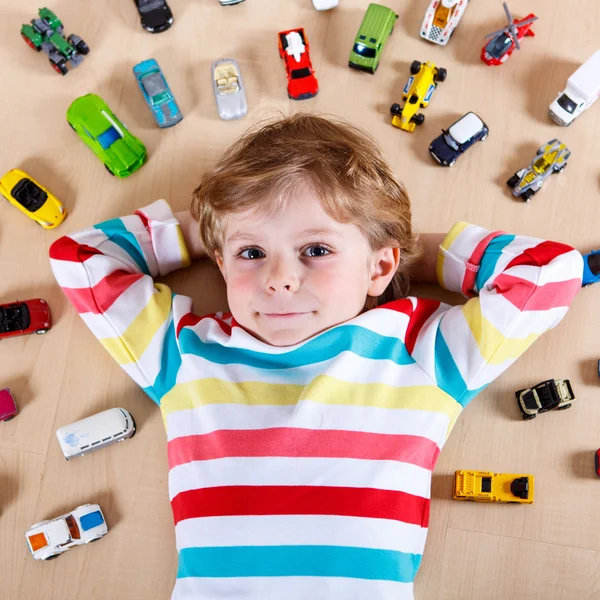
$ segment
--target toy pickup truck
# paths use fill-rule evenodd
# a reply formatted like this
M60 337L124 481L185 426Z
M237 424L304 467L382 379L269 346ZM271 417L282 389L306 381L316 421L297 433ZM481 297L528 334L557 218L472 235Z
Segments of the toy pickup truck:
M543 413L552 410L564 410L570 408L575 398L569 379L552 379L541 382L532 388L520 390L515 393L522 416L524 420L534 419L538 413Z
M467 500L481 502L524 503L531 504L534 499L534 479L532 475L520 474L502 474L489 472L457 470L454 477L454 483L453 500Z

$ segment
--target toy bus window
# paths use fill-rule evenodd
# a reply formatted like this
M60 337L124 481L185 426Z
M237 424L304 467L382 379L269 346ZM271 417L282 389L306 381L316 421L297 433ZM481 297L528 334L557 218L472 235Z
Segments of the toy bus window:
M491 478L489 477L483 477L482 479L482 483L481 488L482 486L482 492L486 493L490 493L491 491Z
M89 445L85 445L80 448L83 450L89 447Z
M360 34L359 39L364 40L366 40L366 36L365 35L361 35Z
M80 532L76 522L73 516L69 515L65 520L68 526L70 535L72 539L76 540L80 539Z
M370 38L370 42L373 43L377 43L377 40L374 38Z
M111 439L110 436L109 437L103 438L102 441L107 441Z
M95 441L97 442L93 442L91 445L93 446L96 445L100 443L100 441Z

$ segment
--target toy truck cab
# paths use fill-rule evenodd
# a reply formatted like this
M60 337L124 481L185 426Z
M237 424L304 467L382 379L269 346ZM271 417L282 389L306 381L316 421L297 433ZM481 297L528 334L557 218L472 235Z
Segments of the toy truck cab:
M583 112L593 104L600 96L600 50L598 50L569 77L566 88L560 92L554 101L549 105L549 117L560 126L568 126Z
M535 418L537 414L553 410L564 410L570 407L572 403L575 399L572 388L568 379L552 379L540 383L532 388L517 391L515 394L524 420L529 420Z
M534 499L534 476L523 474L503 474L488 472L459 470L455 472L454 483L453 500L467 500L481 502L524 503L532 503Z

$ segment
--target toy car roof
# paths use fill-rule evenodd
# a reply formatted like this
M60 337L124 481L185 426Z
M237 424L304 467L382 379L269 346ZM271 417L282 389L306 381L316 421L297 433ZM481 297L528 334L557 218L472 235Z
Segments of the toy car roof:
M484 127L483 121L473 112L469 112L456 122L449 128L448 132L458 144L463 144Z

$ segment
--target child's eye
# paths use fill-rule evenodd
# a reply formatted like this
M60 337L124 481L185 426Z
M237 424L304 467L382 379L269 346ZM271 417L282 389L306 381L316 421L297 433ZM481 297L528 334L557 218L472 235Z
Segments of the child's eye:
M256 247L252 247L248 248L245 248L239 251L236 256L244 259L251 260L255 260L264 257L264 253Z
M306 248L304 252L309 252L308 256L317 257L324 256L331 253L331 250L323 245L319 244L317 245L313 245Z

